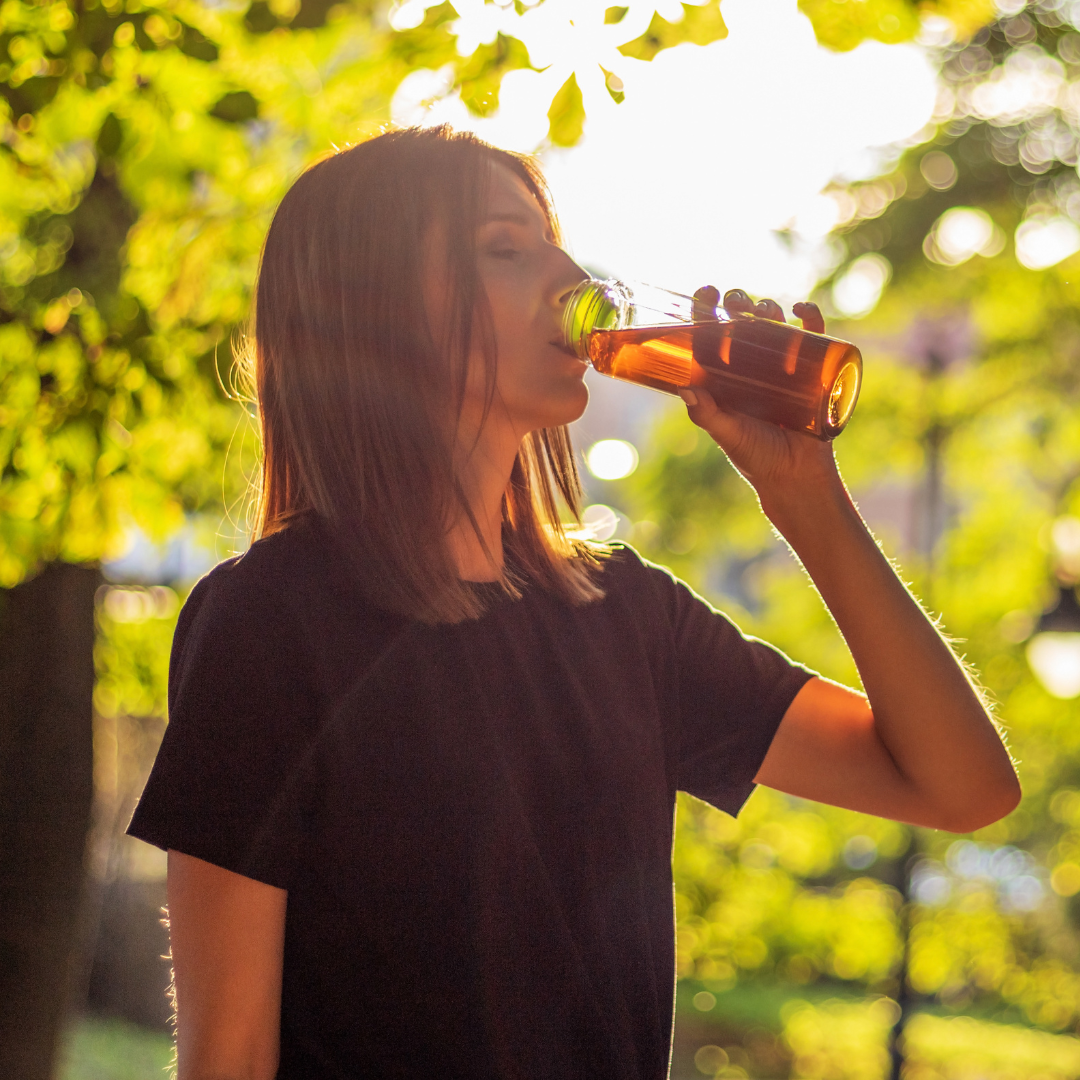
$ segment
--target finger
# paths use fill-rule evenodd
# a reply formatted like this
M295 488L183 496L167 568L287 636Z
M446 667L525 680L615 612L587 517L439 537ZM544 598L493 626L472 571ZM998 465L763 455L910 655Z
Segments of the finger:
M730 313L748 313L753 311L754 305L748 294L744 291L740 289L733 289L725 293L723 300L723 307Z
M824 318L817 304L812 302L800 302L792 306L793 314L801 320L803 329L815 333L823 334L825 330L825 323Z
M679 390L680 395L687 404L688 417L714 439L726 452L730 453L744 442L746 437L745 428L748 418L739 415L720 408L709 392L700 386Z
M719 300L719 291L712 285L700 288L695 292L693 297L692 318L694 322L716 320L716 310Z
M689 417L694 423L708 431L716 416L723 415L710 393L700 386L681 388L679 394L687 405L687 412Z
M763 299L754 306L753 313L758 316L774 321L782 322L786 321L783 310L777 302L771 299Z

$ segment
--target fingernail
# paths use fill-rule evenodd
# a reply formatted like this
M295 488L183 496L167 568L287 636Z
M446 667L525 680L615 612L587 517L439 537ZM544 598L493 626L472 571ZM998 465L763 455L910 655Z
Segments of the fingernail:
M691 390L687 389L682 389L680 393L685 403L689 406L696 406L698 403L697 395Z

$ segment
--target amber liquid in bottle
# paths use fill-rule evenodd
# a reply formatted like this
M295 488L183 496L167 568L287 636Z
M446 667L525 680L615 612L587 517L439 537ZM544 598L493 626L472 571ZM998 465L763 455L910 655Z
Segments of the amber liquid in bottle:
M722 407L828 440L842 431L855 406L861 380L862 357L855 345L748 314L737 314L731 320L592 331L587 338L588 359L599 373L676 395L680 388L704 387Z

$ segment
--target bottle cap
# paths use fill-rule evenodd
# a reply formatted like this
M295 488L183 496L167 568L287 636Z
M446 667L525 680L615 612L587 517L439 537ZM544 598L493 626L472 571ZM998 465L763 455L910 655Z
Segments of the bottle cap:
M594 331L620 329L631 323L632 300L628 289L619 281L611 280L586 279L577 286L564 308L562 327L564 342L581 359L588 360L588 338Z

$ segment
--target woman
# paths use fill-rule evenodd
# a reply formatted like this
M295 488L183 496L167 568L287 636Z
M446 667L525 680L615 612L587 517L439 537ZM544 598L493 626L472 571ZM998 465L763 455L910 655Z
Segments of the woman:
M580 491L565 428L587 405L583 365L561 346L560 310L584 273L560 247L555 220L534 164L447 129L390 132L318 163L284 197L266 241L257 290L254 363L264 442L260 537L244 556L221 564L194 588L178 623L170 679L170 728L129 831L167 850L180 1080L351 1077L658 1079L666 1075L672 1018L674 950L670 856L675 791L682 788L735 814L757 782L804 797L931 827L967 832L1011 811L1020 793L1006 750L965 672L885 561L846 494L828 444L720 410L704 391L686 392L689 415L725 449L812 577L848 641L869 697L824 680L739 631L679 582L619 544L607 550L569 540L559 524L560 501L576 511Z

